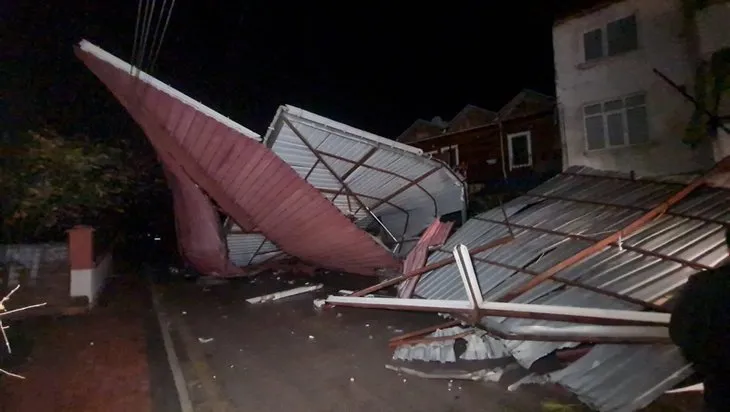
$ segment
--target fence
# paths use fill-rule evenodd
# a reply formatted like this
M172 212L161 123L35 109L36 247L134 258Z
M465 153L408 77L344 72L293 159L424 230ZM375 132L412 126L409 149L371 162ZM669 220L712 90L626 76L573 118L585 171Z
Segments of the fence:
M107 245L106 250L95 250L93 227L79 226L68 231L68 242L62 243L0 245L0 287L4 293L21 284L20 290L13 296L13 306L43 302L50 308L62 308L72 306L75 298L86 298L90 307L94 305L104 285L104 281L113 271L111 247Z

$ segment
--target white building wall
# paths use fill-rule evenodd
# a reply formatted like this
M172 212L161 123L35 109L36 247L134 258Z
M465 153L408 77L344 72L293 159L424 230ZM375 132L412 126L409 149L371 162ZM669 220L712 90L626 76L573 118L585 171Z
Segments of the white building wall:
M553 29L553 38L556 75L556 93L562 116L564 166L583 165L603 170L634 171L640 176L670 175L695 171L710 166L712 159L709 145L693 150L681 141L693 106L652 71L655 67L679 84L686 84L693 76L686 43L682 35L683 21L679 0L626 0L608 6L591 13L556 24ZM642 91L646 93L650 143L634 146L587 151L583 119L583 105ZM637 15L638 49L627 53L584 63L583 33L601 27L605 27L608 23L632 15Z

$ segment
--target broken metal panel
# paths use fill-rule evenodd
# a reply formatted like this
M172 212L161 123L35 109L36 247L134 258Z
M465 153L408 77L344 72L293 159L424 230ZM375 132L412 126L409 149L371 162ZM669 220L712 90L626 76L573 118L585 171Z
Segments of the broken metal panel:
M672 345L597 345L587 354L574 362L564 369L548 374L550 380L565 387L578 396L581 401L601 412L631 412L646 407L657 398L693 373L692 369L683 359L678 348Z
M438 218L429 226L421 236L413 249L408 254L403 265L403 273L407 274L423 267L426 261L429 250L432 246L437 246L443 244L446 240L455 222L441 222ZM398 287L398 297L410 297L418 281L419 277L413 277L401 283Z
M98 78L105 84L141 127L158 153L165 153L169 159L165 166L180 168L227 214L235 221L247 227L254 227L285 252L308 263L329 269L367 275L377 275L383 269L399 270L400 262L366 233L358 229L316 189L301 178L292 167L259 142L257 135L216 113L86 41L82 41L76 49L77 55Z
M712 267L720 263L727 255L721 224L706 221L730 222L730 192L715 190L703 190L687 198L670 210L675 213L685 213L698 219L666 215L650 223L630 237L622 240L623 244L684 259ZM689 276L697 270L674 262L617 247L610 247L560 272L559 278L573 280L649 302L657 301L681 287ZM529 280L533 276L483 262L479 258L506 263L540 273L586 247L585 242L535 231L514 229L516 238L511 242L472 256L481 287L487 300L501 296L507 291ZM643 213L639 210L628 210L576 202L537 199L528 195L507 203L505 210L511 223L599 237L612 233ZM552 194L578 199L651 208L656 206L677 190L676 185L619 179L581 176L576 173L598 173L585 169L573 169L567 174L558 176L529 193ZM571 287L564 288L558 281L547 281L522 295L514 302L614 309L637 309L637 306L593 292ZM465 299L455 264L451 264L423 276L416 289L417 296L435 299ZM480 221L479 218L503 221L501 209L494 209L470 220L448 240L445 251L455 243L464 243L471 246L502 236L507 232L507 225ZM506 342L519 362L526 366L555 349L574 344L555 342L518 342ZM557 323L519 319L491 318L485 325L496 322L507 329L528 325L552 326ZM432 254L429 263L446 257L446 253L438 252ZM519 213L520 208L531 203L532 206Z
M243 267L263 262L282 258L289 256L284 253L274 244L260 234L254 233L242 233L240 228L234 225L226 238L230 259L236 266Z
M299 175L321 191L339 209L346 215L354 215L358 222L372 219L369 212L360 203L375 214L398 240L415 236L428 226L433 219L442 215L455 212L465 213L466 200L464 184L449 168L442 163L424 156L421 150L342 124L292 106L281 106L263 142L285 161L290 164Z
M455 362L457 359L454 348L455 338L447 338L453 336L458 336L470 330L459 326L444 329L440 329L428 335L429 338L444 338L433 342L410 344L406 343L398 346L395 350L393 356L393 360L404 360L409 361L414 360L431 361L435 361L443 363L450 362ZM482 331L472 331L474 332L460 338L466 341L466 349L459 357L459 359L470 360L501 359L509 356L509 352L502 346L489 344L484 340L489 338Z

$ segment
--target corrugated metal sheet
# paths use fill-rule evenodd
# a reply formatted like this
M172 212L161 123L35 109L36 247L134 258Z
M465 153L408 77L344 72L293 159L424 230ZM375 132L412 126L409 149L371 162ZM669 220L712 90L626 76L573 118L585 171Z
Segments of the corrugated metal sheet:
M608 174L581 168L573 168L524 195L508 203L505 208L509 223L601 238L625 226L649 209L655 207L682 187L673 184L615 178L615 174ZM730 222L730 192L716 189L701 189L687 197L663 216L651 222L631 236L623 240L622 244L713 267L728 257L722 224ZM623 248L610 247L560 272L557 276L648 302L658 302L682 286L696 269L675 262ZM494 265L494 261L540 273L587 247L589 243L564 236L514 228L516 238L509 243L472 256L481 287L486 300L498 298L512 288L529 280L533 276ZM564 285L555 281L548 281L519 297L514 302L614 309L638 309L635 305L598 293ZM449 239L442 252L432 253L428 264L446 258L453 247L462 243L472 248L507 235L506 225L490 223L483 220L504 221L503 211L495 208L471 219ZM424 275L416 288L416 296L435 299L467 299L456 265L452 264ZM523 366L530 366L534 361L559 348L575 344L556 342L500 341ZM486 318L481 321L486 326L498 326L503 330L514 330L521 326L567 326L562 323L522 319ZM668 378L663 370L655 369L634 391L645 393ZM599 397L614 388L596 384L589 379L583 395ZM615 374L635 374L635 368L619 367ZM626 351L637 350L636 346L627 346Z
M312 186L306 182L286 163L257 141L257 135L140 71L131 76L132 68L126 63L86 41L82 41L76 51L77 55L98 78L107 86L143 129L157 151L165 153L172 159L167 168L179 167L229 215L246 230L256 228L284 251L305 261L326 268L367 275L375 275L380 268L400 269L400 263L366 233L355 226Z
M692 374L692 369L682 358L677 348L671 345L597 345L587 354L564 369L548 375L549 379L564 386L577 395L581 401L599 411L624 412L632 412L647 406L665 392Z
M442 215L455 212L465 213L466 202L464 184L445 164L424 156L421 150L328 119L292 106L281 106L263 142L294 168L297 173L322 192L346 215L352 215L359 221L370 219L369 215L341 183L341 178L358 199L378 217L399 241L418 235L436 218Z
M403 265L403 273L407 274L423 267L426 261L430 247L442 245L448 237L455 222L442 222L437 219L431 224L421 236L416 245L408 254ZM412 277L403 282L398 285L398 297L410 297L412 294L420 277Z
M255 233L242 233L241 228L236 225L232 227L230 233L226 236L230 260L236 265L242 267L280 259L288 256L275 245L261 234Z
M413 361L411 360L434 361L443 363L450 362L456 362L457 359L454 346L456 339L445 339L429 343L405 344L398 346L394 352L393 359L398 360ZM504 346L484 341L489 338L481 331L476 331L460 339L466 340L466 350L459 357L458 359L471 360L498 359L508 357L509 353ZM468 330L459 326L438 330L428 335L428 337L444 337L457 335Z

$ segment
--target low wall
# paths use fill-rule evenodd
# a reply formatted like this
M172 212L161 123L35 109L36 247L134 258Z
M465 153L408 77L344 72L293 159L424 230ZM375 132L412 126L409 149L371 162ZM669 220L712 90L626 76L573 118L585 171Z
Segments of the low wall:
M13 296L12 305L17 306L46 302L49 307L69 307L75 298L86 297L90 307L95 305L107 279L113 271L113 259L110 245L105 246L105 251L95 251L94 229L86 226L78 226L69 230L68 243L22 244L0 245L0 291L3 295L17 286L21 286L18 292Z
M87 297L90 305L92 307L97 303L99 295L104 287L105 282L112 273L113 261L111 252L99 257L96 262L96 266L89 269L72 269L70 279L70 297Z
M12 302L13 306L19 306L41 302L45 302L49 305L66 304L69 299L69 284L70 280L69 263L69 248L67 244L61 243L50 243L46 244L22 244L0 245L0 263L3 267L1 284L3 296L18 285L22 286L14 296Z
M86 297L91 307L95 305L102 290L106 280L112 273L112 244L105 242L99 242L100 236L95 236L93 228L88 226L77 226L69 230L69 257L71 265L70 278L70 297ZM102 248L106 250L97 250Z

